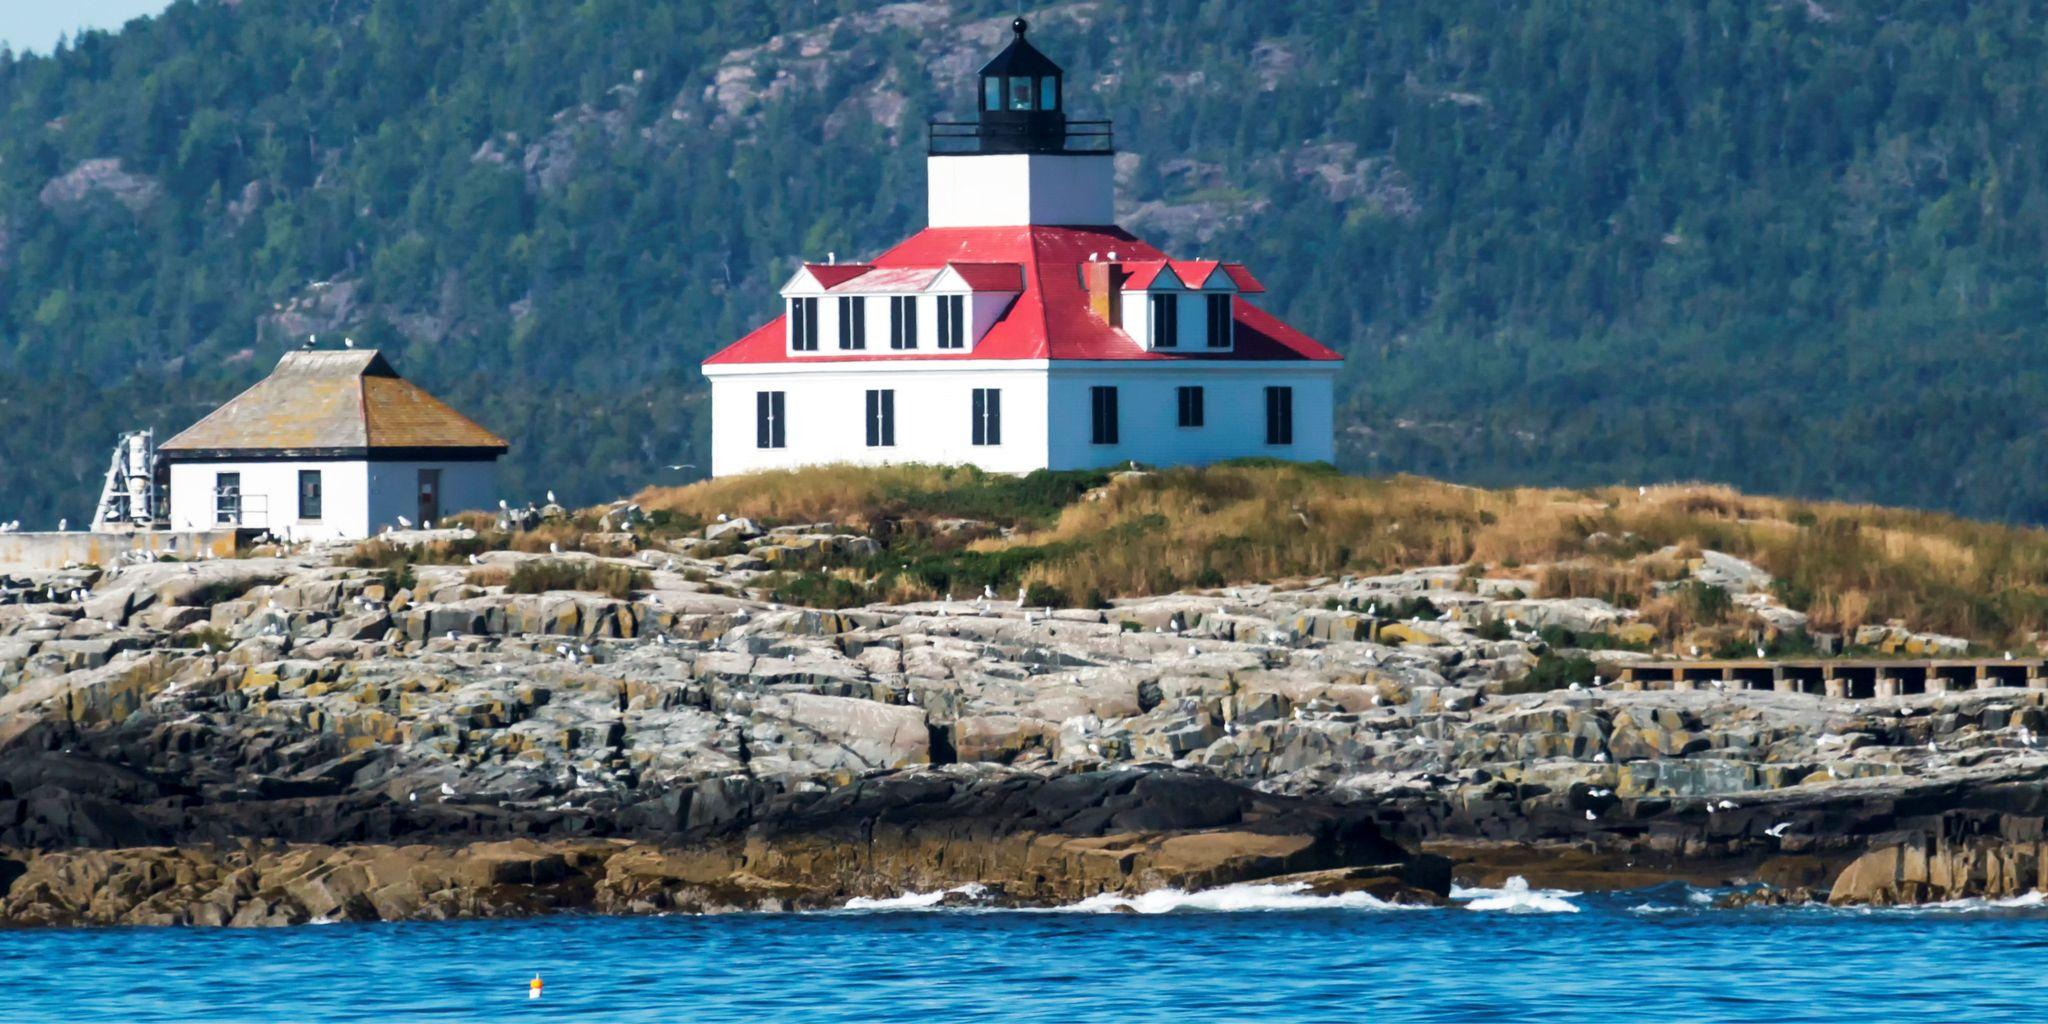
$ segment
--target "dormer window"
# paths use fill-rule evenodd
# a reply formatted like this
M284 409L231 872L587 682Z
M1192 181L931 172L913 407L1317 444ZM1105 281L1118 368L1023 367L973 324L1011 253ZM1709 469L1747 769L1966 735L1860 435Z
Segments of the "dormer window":
M838 341L840 350L864 350L866 334L865 299L859 296L841 296L838 303L839 323Z
M1153 348L1171 348L1177 346L1178 336L1177 313L1179 296L1172 294L1151 295L1150 305L1151 321L1150 325Z
M891 348L897 350L915 349L917 345L917 300L915 296L891 296L890 303Z
M814 352L818 350L818 299L810 297L789 299L789 335L791 351Z
M1206 296L1207 310L1207 346L1213 349L1227 349L1232 347L1234 342L1234 321L1231 295L1226 294L1211 294Z
M966 296L956 295L940 295L935 298L937 309L937 346L941 349L964 349L966 326Z

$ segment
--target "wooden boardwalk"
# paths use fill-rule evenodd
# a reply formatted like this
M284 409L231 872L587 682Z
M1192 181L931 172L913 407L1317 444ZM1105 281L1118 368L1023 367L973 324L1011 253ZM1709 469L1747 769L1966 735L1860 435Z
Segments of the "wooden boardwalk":
M2048 658L2030 657L2005 659L1714 659L1659 661L1615 661L1600 663L1599 670L1615 687L1626 690L1692 690L1713 688L1805 693L1838 697L1870 698L2005 687L2048 689Z

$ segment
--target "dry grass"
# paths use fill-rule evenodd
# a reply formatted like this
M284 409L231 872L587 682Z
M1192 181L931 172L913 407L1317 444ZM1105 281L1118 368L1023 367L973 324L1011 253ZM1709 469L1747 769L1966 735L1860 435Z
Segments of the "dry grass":
M1222 582L1264 581L1454 565L1497 575L1528 575L1546 596L1590 596L1636 607L1668 637L1699 626L1696 601L1655 596L1655 583L1683 577L1687 560L1710 548L1751 560L1776 576L1783 602L1813 614L1815 629L1837 630L1891 618L1990 644L2015 644L2048 625L2048 531L1968 521L1938 513L1743 495L1720 485L1685 485L1650 488L1483 490L1412 477L1359 478L1305 465L1233 464L1119 477L1088 500L1070 500L1037 517L1021 516L1015 537L979 541L968 554L984 559L1028 548L1047 552L1021 570L1021 579L1072 594L1138 595ZM967 470L907 466L878 469L829 468L738 477L640 494L644 507L709 518L721 512L772 521L870 522L880 518L936 516L976 494L1004 497L1015 484Z

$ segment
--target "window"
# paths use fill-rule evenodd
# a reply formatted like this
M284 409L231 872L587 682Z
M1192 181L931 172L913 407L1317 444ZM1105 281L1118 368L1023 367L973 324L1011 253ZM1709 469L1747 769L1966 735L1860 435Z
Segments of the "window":
M866 444L870 447L890 447L895 445L894 422L894 390L867 390L866 395Z
M1013 111L1030 111L1033 107L1034 81L1029 77L1012 77L1008 79L1010 96L1009 109Z
M917 345L917 300L915 296L893 296L890 300L891 349L915 349Z
M1231 348L1234 334L1232 302L1231 296L1224 294L1207 296L1207 343L1209 348Z
M1092 410L1092 421L1091 444L1112 445L1118 443L1117 388L1112 386L1097 386L1091 388Z
M963 296L953 295L936 297L937 309L938 347L942 349L964 349L965 304Z
M1292 420L1292 388L1283 386L1267 386L1265 390L1266 420L1266 444L1271 445L1291 445L1293 441Z
M318 522L322 517L322 472L317 470L303 470L298 472L298 519Z
M1058 86L1058 78L1053 76L1047 76L1039 78L1039 110L1044 111L1055 111L1059 109Z
M1178 410L1178 426L1184 428L1204 426L1204 389L1200 386L1183 386L1177 388Z
M221 525L239 525L241 518L242 504L241 500L240 473L216 473L214 491L215 523Z
M843 350L865 350L865 298L841 296L839 300L839 347Z
M786 447L785 418L785 391L762 391L757 393L756 413L757 423L757 449L781 449Z
M1001 444L1001 389L977 388L972 391L972 444L976 446L993 446Z
M1003 109L1003 80L996 76L991 76L984 79L985 88L984 103L984 110L997 111Z
M1177 318L1178 296L1170 295L1155 295L1151 297L1151 320L1152 342L1154 348L1176 347L1178 337Z
M790 299L790 343L793 351L816 351L818 347L818 301L815 297Z

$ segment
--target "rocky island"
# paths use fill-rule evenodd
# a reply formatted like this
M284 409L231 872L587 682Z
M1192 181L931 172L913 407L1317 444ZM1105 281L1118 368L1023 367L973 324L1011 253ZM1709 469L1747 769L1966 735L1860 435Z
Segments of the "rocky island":
M0 576L0 921L13 924L263 924L483 916L818 908L915 891L998 905L1057 905L1099 895L1258 881L1421 904L1441 900L1453 880L1625 888L1676 878L1737 889L1729 902L1905 903L2042 888L2048 693L2013 675L1884 696L1641 681L1629 666L1752 652L1760 665L1798 657L2033 659L2022 633L2048 545L2031 532L1909 513L1749 498L1715 488L1486 492L1416 480L1367 481L1300 467L1243 464L1200 470L998 478L919 467L770 474L656 492L598 509L506 511L354 545L250 548L237 558L135 562Z

